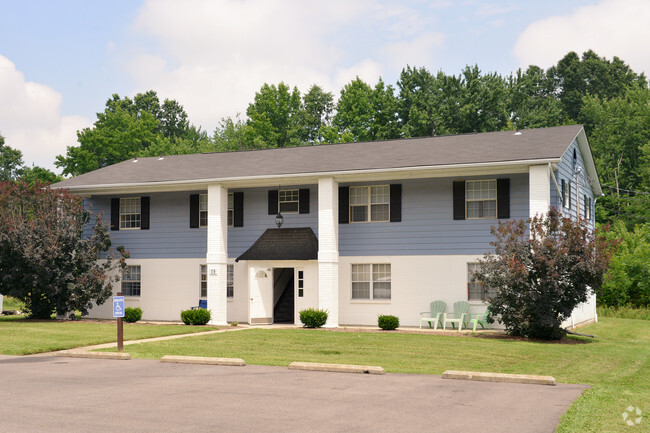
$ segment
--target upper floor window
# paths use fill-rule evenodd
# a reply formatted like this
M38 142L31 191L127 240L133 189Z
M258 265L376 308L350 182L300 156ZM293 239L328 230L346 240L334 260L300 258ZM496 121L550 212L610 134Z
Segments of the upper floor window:
M120 198L119 209L119 229L141 229L141 197L130 197L128 198Z
M121 289L124 296L140 296L141 292L141 265L133 265L131 266L126 266L122 276Z
M587 221L591 220L592 214L592 199L586 195L584 195L584 217Z
M352 299L383 300L391 300L391 264L352 264Z
M466 205L467 219L492 218L497 218L497 184L496 180L479 180L475 181L465 181Z
M208 223L208 199L207 194L199 194L199 227L207 227Z
M561 181L562 197L562 204L564 208L569 209L571 208L571 190L570 183L566 182L563 178Z
M279 190L278 195L279 209L281 213L293 214L298 213L299 209L299 189L293 189L291 190Z
M379 185L377 186L366 186L350 187L349 192L350 222L388 222L390 219L390 189L389 185Z
M228 227L233 227L234 221L234 194L232 193L228 193L227 224Z

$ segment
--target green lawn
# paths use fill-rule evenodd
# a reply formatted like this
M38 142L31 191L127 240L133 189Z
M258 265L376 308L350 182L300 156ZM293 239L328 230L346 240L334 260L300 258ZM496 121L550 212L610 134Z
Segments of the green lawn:
M435 374L440 374L446 370L462 370L545 375L554 376L559 382L587 384L593 386L580 397L563 418L558 431L564 432L611 431L631 431L622 421L622 412L630 405L641 408L646 415L643 424L650 425L650 321L606 318L599 323L582 328L580 332L597 335L596 339L574 338L579 344L544 343L467 337L393 333L333 332L325 330L292 329L286 330L259 329L128 346L128 352L134 358L159 358L166 354L203 356L240 357L250 364L286 366L293 361L303 361L379 365L389 372Z
M83 321L33 321L27 320L22 316L0 316L0 354L9 355L25 355L73 348L83 346L112 342L116 342L116 323L108 324ZM128 340L205 331L218 328L212 327L207 327L168 325L124 324L124 339Z

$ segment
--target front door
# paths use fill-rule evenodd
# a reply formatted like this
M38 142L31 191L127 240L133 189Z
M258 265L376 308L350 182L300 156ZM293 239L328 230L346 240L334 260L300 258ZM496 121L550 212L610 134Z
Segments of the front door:
M274 321L272 317L273 311L273 276L271 272L267 271L267 268L259 268L251 267L249 270L250 292L250 308L249 312L250 316L249 324L270 324Z

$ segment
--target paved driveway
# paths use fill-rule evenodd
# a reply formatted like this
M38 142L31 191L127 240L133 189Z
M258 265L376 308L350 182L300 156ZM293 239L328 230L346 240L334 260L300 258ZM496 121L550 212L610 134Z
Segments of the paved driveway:
M553 432L561 415L586 387L579 385L549 386L445 380L438 376L397 374L373 375L296 371L281 367L254 366L234 367L171 364L150 360L119 361L41 356L19 357L0 356L0 430L8 432L179 432L443 432Z

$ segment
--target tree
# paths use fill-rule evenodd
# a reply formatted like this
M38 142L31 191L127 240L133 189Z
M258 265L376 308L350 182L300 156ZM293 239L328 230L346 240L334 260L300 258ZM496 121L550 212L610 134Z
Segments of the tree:
M549 79L543 69L536 66L529 66L524 73L520 70L508 78L508 106L511 113L510 120L514 127L521 129L559 126L568 123L568 118L559 99L555 96L553 80Z
M650 304L650 223L639 225L633 230L628 230L622 221L617 221L612 229L604 234L611 240L619 243L612 257L598 300L599 305L617 307L629 305L638 308L648 308Z
M358 77L345 85L341 92L336 108L337 112L333 119L333 124L342 135L346 132L352 133L353 141L370 141L395 138L399 137L399 125L397 121L397 100L392 86L386 86L380 78L374 89Z
M299 125L301 105L300 93L296 86L292 89L281 81L278 86L265 84L261 87L260 91L255 93L254 101L248 106L247 113L248 118L246 131L249 136L248 139L254 148L269 148L295 146L302 144L302 140Z
M303 140L313 144L317 144L323 141L322 129L331 125L332 114L334 107L333 95L329 92L325 92L322 88L316 85L312 85L308 92L303 95L301 115L299 123L303 133Z
M574 52L570 52L561 59L558 64L548 69L547 74L555 83L555 89L568 117L576 121L582 122L580 115L583 103L582 98L587 95L596 95L603 99L608 99L624 95L628 88L647 88L648 83L644 74L637 74L618 57L614 57L612 61L599 57L594 51L590 50L583 53L582 59Z
M147 154L152 146L158 151L164 149L187 148L182 144L171 145L177 140L193 140L197 130L189 126L187 115L180 104L173 100L167 100L161 105L156 92L150 91L142 94L137 94L132 101L129 97L122 98L115 93L107 102L105 110L101 113L97 113L97 119L92 128L87 128L77 132L78 147L69 146L65 156L61 155L57 156L55 165L63 169L63 174L78 175L126 160L135 156Z
M25 166L20 169L18 173L18 176L20 180L24 181L30 185L34 185L38 181L44 184L49 184L61 181L63 180L63 177L45 168L38 166L33 166L31 167Z
M489 287L497 288L497 294L489 300L488 310L492 321L496 315L511 335L547 339L559 339L566 333L561 327L562 322L567 319L578 304L586 301L591 292L600 290L612 250L611 244L599 233L590 233L583 220L573 221L564 217L553 207L546 216L537 216L527 220L500 222L498 227L492 227L494 253L486 254L473 278Z
M418 137L433 136L435 127L437 107L434 104L435 92L438 90L436 78L429 71L424 68L418 68L407 66L401 73L397 86L399 90L398 103L398 114L401 127L401 132L404 137Z
M19 170L23 163L22 157L22 153L19 149L14 149L7 145L6 146L4 137L0 134L0 181L4 181L16 178Z
M31 186L24 181L0 183L0 292L24 301L32 318L49 318L53 312L63 315L75 309L86 315L94 302L101 305L111 294L112 281L118 281L125 264L126 253L119 247L121 254L113 256L108 226L104 224L100 215L96 216L92 232L84 230L91 221L91 212L83 207L81 199L64 190L49 189L37 181Z
M623 96L606 100L596 96L585 96L581 115L588 123L590 131L590 143L593 149L596 165L601 182L605 185L606 196L600 199L596 214L598 223L610 223L619 218L625 219L630 229L636 224L650 221L650 195L642 193L650 191L649 163L650 137L650 89L631 89Z

